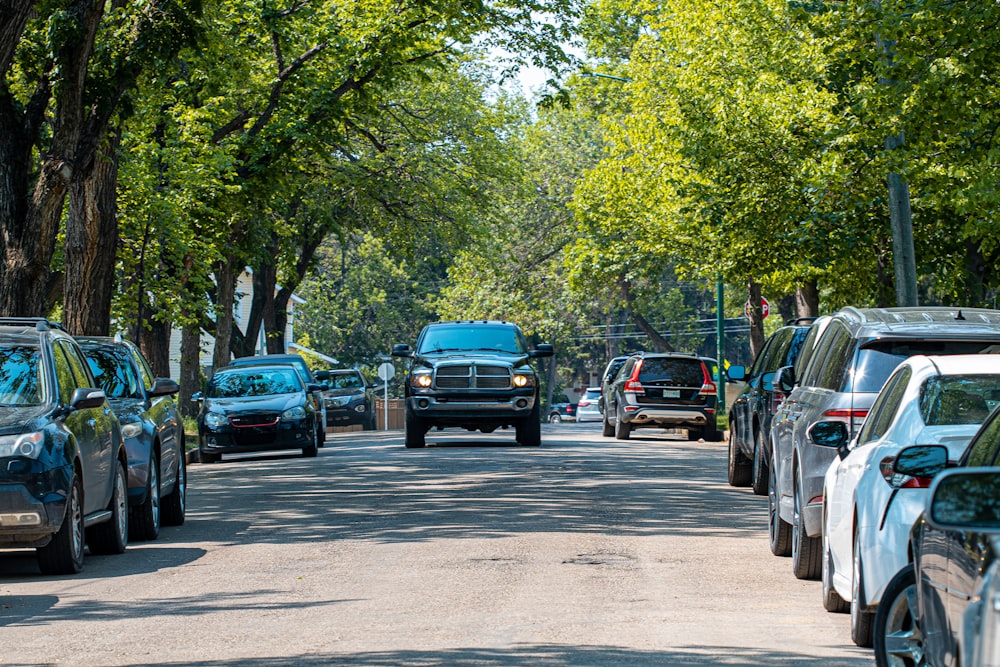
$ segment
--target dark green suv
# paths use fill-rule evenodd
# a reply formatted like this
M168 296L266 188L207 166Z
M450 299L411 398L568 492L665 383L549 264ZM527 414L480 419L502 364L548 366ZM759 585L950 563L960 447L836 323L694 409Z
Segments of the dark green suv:
M85 542L92 554L124 552L128 539L127 456L119 422L109 406L104 392L98 386L76 341L57 326L42 319L0 318L0 548L35 548L40 568L44 574L72 574L83 568Z

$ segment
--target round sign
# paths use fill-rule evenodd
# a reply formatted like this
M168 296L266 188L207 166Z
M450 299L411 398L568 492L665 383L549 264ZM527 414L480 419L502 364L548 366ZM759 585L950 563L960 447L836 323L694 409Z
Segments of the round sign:
M769 312L769 302L762 295L761 300L761 315L762 319L768 318ZM750 316L750 305L749 300L745 303L744 313L749 320Z
M386 382L393 378L395 374L395 370L394 365L388 362L384 362L379 367L377 373L379 378Z

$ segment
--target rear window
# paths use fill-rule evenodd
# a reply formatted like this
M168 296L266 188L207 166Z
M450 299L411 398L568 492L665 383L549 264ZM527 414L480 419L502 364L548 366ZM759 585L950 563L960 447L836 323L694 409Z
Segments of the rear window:
M978 354L997 345L995 341L887 341L866 346L858 352L858 359L854 376L855 380L853 391L875 393L879 392L888 377L903 360L913 355L933 355ZM850 384L850 375L841 391L852 391Z
M659 383L667 386L688 387L701 387L704 383L704 375L701 362L695 359L651 357L644 359L640 369L639 378L639 383Z
M958 376L932 377L925 382L920 391L919 406L921 417L927 425L966 425L983 423L988 415L1000 402L1000 377L993 375Z

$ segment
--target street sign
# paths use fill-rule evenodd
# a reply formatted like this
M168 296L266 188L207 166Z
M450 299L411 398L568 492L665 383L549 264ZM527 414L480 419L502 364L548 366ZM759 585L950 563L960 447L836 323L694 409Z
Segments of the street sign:
M769 302L762 295L761 300L761 313L762 319L768 318L769 312ZM745 304L744 313L749 320L750 316L750 304L749 298Z
M393 364L386 362L380 365L377 372L379 378L386 382L393 378L395 374L395 369Z

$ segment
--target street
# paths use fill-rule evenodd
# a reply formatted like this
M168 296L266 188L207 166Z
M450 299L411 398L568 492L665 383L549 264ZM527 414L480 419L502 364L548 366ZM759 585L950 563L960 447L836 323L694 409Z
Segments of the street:
M680 435L638 430L628 442L601 437L599 423L543 425L541 448L515 446L512 430L487 435L450 430L428 433L426 450L405 450L401 432L332 433L315 460L284 454L224 458L222 464L190 465L187 523L163 529L156 542L132 543L122 556L88 556L81 575L40 577L32 553L0 552L0 664L130 665L141 664L226 665L703 665L850 667L874 665L870 652L851 645L848 616L826 613L821 604L819 583L795 580L788 560L772 556L767 546L766 499L726 484L726 443L688 443Z

